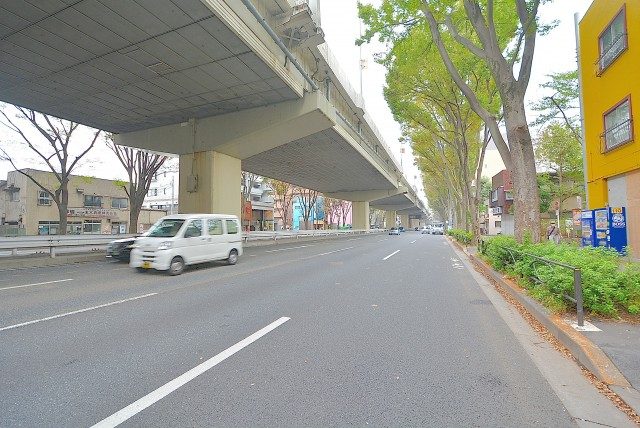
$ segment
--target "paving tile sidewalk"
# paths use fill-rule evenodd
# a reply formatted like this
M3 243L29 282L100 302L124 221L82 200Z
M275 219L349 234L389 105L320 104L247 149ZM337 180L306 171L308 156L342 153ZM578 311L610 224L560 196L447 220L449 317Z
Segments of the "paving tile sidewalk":
M581 332L605 352L612 361L623 374L636 390L640 390L640 325L621 322L611 322L592 320L590 321L602 331L596 332Z

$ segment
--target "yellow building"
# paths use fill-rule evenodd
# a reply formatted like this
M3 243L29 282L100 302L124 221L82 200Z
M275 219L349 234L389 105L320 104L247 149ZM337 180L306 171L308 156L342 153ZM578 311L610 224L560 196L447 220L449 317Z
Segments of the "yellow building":
M640 109L640 0L594 0L579 26L580 47L579 51L584 112L584 126L586 146L586 163L589 209L607 206L625 206L627 211L628 242L637 257L640 253L640 140L640 121L633 121L633 105Z

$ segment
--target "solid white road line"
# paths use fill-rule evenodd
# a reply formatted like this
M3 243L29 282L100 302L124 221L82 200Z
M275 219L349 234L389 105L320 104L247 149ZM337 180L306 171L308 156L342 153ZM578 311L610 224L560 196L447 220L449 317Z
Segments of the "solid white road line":
M304 248L313 246L315 245L303 245L301 246L291 247L279 249L277 249L265 251L265 253L270 253L275 252L286 251L296 249Z
M148 394L117 412L97 423L91 428L98 428L115 427L168 395L179 388L215 366L291 319L287 317L282 317L225 350L174 379L170 381Z
M29 287L48 284L58 283L71 281L74 279L61 279L63 280L58 280L42 282L38 283L29 284L14 286L12 286L0 288L0 291L5 290L21 288Z
M44 318L34 320L22 323L8 326L0 328L0 332L1 331L12 329L41 322L59 318L89 311L110 306L140 299L156 295L159 293L150 293L143 295L134 297L108 303L100 305L69 312L56 315Z
M390 258L396 254L400 252L400 250L396 250L396 251L390 254L382 259L384 261Z

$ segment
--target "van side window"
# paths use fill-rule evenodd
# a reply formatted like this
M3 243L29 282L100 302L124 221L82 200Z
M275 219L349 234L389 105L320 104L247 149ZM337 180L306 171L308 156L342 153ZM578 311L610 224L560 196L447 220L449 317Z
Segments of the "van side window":
M237 224L235 220L226 220L227 232L229 234L237 234L238 232L238 228Z
M219 219L207 219L207 224L209 235L221 235L223 234L222 225L222 221Z
M202 235L202 220L192 220L187 226L184 235L185 238L198 237Z

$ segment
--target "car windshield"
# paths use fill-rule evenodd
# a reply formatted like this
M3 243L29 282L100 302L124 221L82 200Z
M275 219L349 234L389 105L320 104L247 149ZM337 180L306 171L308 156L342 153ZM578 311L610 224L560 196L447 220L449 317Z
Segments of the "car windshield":
M163 219L153 225L146 235L146 236L151 237L174 237L178 232L184 223L185 221L181 219Z

